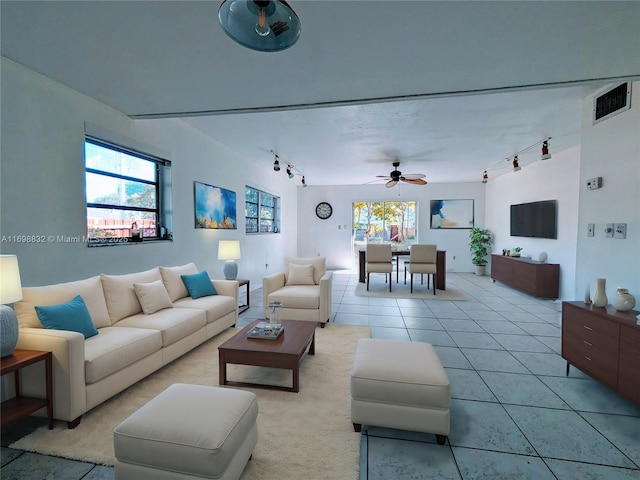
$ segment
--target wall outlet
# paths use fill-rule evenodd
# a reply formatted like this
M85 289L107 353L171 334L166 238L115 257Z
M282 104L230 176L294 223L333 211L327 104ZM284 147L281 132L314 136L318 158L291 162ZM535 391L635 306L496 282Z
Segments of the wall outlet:
M614 224L614 238L625 239L626 237L626 223L618 223Z
M589 190L593 190L601 188L602 184L602 177L593 177L595 178L588 179L587 182L587 187Z
M589 223L588 225L587 232L587 236L590 237L594 237L595 229L595 224L593 223Z
M614 224L612 223L607 223L605 229L605 237L608 238L613 238L613 230Z

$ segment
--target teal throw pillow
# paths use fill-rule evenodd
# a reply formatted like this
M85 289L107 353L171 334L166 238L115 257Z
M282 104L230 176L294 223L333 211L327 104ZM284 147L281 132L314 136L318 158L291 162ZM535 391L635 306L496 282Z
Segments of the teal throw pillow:
M98 334L86 305L79 294L70 302L63 304L47 306L35 306L35 310L40 321L45 328L49 329L75 331L83 334L86 339Z
M205 269L203 271L195 274L187 275L181 275L181 278L186 287L189 294L193 299L213 295L217 295L217 292Z

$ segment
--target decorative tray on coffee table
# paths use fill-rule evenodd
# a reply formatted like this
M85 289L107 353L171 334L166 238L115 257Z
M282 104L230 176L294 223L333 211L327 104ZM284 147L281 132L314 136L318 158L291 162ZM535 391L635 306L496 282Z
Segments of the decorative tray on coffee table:
M283 333L284 329L282 324L276 324L273 326L268 322L259 322L256 326L247 333L247 338L254 338L276 340Z

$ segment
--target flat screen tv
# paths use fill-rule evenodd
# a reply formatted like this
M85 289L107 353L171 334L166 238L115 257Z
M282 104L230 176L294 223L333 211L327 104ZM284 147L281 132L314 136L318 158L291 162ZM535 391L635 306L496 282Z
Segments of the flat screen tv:
M548 200L535 202L511 205L510 210L511 219L510 224L511 237L512 236L546 238L557 239L557 200Z

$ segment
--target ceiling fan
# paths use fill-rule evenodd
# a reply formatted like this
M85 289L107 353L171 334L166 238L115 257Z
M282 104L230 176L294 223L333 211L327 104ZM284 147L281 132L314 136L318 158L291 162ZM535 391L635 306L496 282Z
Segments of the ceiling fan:
M399 161L395 161L392 165L394 166L394 170L390 172L388 176L376 176L379 178L387 179L386 188L390 188L396 185L400 181L416 185L426 185L428 181L424 180L425 175L416 173L410 174L402 175L402 172L398 170L400 163Z

